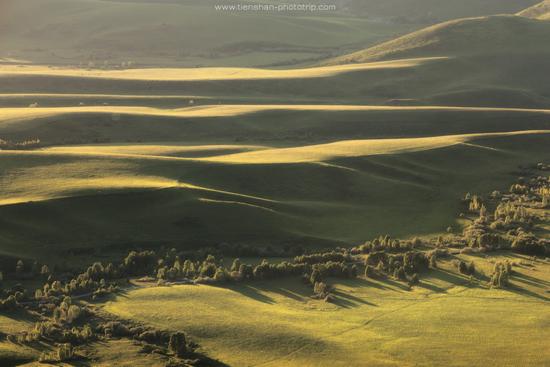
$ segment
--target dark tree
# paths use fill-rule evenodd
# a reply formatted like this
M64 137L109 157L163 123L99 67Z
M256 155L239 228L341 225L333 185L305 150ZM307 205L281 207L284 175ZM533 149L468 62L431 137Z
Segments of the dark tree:
M184 333L180 332L177 332L170 335L168 346L169 351L179 358L182 358L186 356L188 352L187 341Z

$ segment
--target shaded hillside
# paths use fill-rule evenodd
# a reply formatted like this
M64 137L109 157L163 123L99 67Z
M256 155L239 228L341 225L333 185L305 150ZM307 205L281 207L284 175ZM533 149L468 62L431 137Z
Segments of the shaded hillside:
M399 85L387 86L382 90L392 94L394 89L407 88L409 93L394 98L408 98L434 104L516 106L547 106L550 93L548 73L541 72L550 64L550 22L515 16L492 16L486 17L462 19L442 23L367 49L329 60L327 65L371 62L375 61L422 57L444 57L448 59L426 65L411 76L401 79Z
M435 56L458 57L492 55L524 55L532 57L538 57L550 54L550 50L547 46L550 42L550 23L537 21L516 16L493 16L485 17L461 19L438 24L382 44L331 60L326 64L338 64L370 62L380 60Z

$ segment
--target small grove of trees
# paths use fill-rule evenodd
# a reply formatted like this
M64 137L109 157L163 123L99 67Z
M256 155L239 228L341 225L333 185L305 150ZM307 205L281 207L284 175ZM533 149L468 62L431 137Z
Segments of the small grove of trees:
M365 243L357 247L352 248L351 253L354 254L368 254L374 252L382 251L399 253L406 252L410 251L421 246L422 242L419 238L415 238L412 240L403 241L398 239L393 239L388 235L384 236L381 236Z
M20 141L13 141L0 139L0 149L14 150L23 149L33 149L41 145L41 143L40 139L36 138L30 138Z
M55 351L50 353L43 353L40 358L39 361L43 363L53 363L69 361L73 359L75 355L73 346L69 343L64 343L58 345Z
M309 265L330 262L351 262L351 255L347 253L342 253L334 251L329 252L321 253L317 253L308 255L296 256L294 259L294 263L303 264L309 264Z
M404 254L388 254L384 251L370 253L365 262L365 277L372 278L379 278L391 275L398 280L406 281L413 285L419 283L419 277L418 273L426 271L429 267L430 261L427 255L419 251L409 251Z
M506 288L509 284L509 280L512 273L512 264L508 261L499 262L495 263L492 275L490 281L491 286L499 288Z
M544 240L539 239L531 233L527 233L520 230L517 235L513 240L511 245L511 249L517 252L530 255L535 255L544 256L548 251L546 246Z

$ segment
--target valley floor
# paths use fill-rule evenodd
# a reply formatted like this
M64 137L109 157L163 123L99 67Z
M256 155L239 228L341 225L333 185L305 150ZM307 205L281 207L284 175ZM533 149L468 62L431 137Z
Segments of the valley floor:
M185 330L200 343L207 354L232 366L468 366L476 365L495 366L544 366L550 359L550 354L546 345L550 335L550 262L504 253L494 256L478 256L456 255L461 259L474 261L481 273L489 273L495 261L507 259L518 265L509 290L487 289L482 282L458 274L449 260L421 280L421 284L410 291L403 283L361 279L335 282L335 301L331 304L309 298L310 288L293 281L273 281L231 286L222 288L202 285L188 285L132 290L106 305L106 310L126 318L135 319L161 328Z

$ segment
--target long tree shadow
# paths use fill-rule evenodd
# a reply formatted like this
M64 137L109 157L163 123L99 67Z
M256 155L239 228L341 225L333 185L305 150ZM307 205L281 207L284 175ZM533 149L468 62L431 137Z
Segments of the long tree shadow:
M543 288L547 288L550 287L550 282L542 279L536 278L532 276L522 273L516 271L512 273L512 276L516 279L525 283L528 283L535 286Z
M270 291L281 295L294 300L296 301L303 302L307 297L307 295L303 295L291 290L284 288L279 287L275 288L270 288Z
M381 278L381 282L391 285L393 288L397 288L403 291L410 291L410 286L407 284L405 284L387 277L382 279Z
M394 291L396 292L409 290L407 286L400 283L392 280L388 278L382 278L374 280L367 278L355 278L340 282L351 287L370 287L382 290Z
M12 311L4 312L1 314L5 317L15 321L33 323L37 321L37 318L33 316L24 310L16 310Z
M446 289L438 286L425 280L421 280L419 284L417 285L419 286L435 293L446 293L447 291Z
M337 289L333 289L332 293L335 297L333 303L339 306L346 308L351 308L358 307L362 305L379 306L375 304L367 301L363 299L344 292Z
M365 278L354 278L352 279L339 279L338 283L354 288L369 287L371 287L384 290L389 290L389 288L383 285Z
M260 292L258 288L253 287L249 285L232 285L230 286L224 287L241 294L242 295L263 303L270 304L274 304L276 300Z
M452 284L456 286L467 286L470 280L463 276L441 268L436 268L438 269L434 269L429 273L431 278L434 278L444 282Z
M546 302L550 301L550 297L545 296L529 290L518 286L517 284L512 284L506 289L511 292L519 295L523 295L538 299Z

